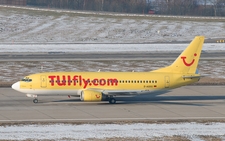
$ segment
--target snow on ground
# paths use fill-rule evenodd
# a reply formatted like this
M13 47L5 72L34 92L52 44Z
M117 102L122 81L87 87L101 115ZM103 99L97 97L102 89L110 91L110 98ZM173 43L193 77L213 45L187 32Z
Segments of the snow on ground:
M225 24L224 19L220 20L211 19L211 21L197 20L169 19L160 17L156 18L140 16L115 16L77 12L64 12L45 10L30 10L26 9L1 7L0 14L0 52L84 52L88 51L97 52L133 52L138 51L142 52L151 51L182 51L188 44L121 44L123 43L141 43L160 42L191 41L196 35L203 35L207 38L225 38ZM137 124L125 124L121 125L113 124L102 124L92 125L88 124L76 125L65 124L43 125L30 125L0 126L0 140L27 140L31 139L38 140L63 140L67 139L71 140L76 139L78 140L92 138L99 139L119 137L126 138L133 137L146 139L158 137L173 136L183 136L191 140L202 140L200 136L215 136L225 141L225 123L206 123L208 124L194 123L166 124L145 124L139 123ZM0 83L15 82L19 80L24 76L41 71L39 67L43 66L45 71L96 71L101 68L104 71L130 71L134 70L141 71L146 71L155 69L171 63L171 62L158 61L150 67L151 61L101 61L47 62L40 62L0 62L1 79ZM212 63L208 61L203 61L200 65L200 70L203 70L202 74L212 73L211 69L219 67L218 71L213 71L213 76L218 77L224 76L224 61L215 61ZM225 50L225 44L204 44L203 50L215 50L213 51ZM116 45L106 44L65 44L67 43L122 43ZM17 44L15 43L39 43L37 44ZM65 43L64 45L55 43ZM52 44L43 44L45 43L54 43Z
M148 60L141 60L143 61L135 60L116 60L94 61L88 60L82 61L47 61L13 62L14 61L6 62L0 62L0 84L6 84L10 85L28 75L38 73L44 71L44 72L63 71L91 71L95 72L99 70L103 71L112 71L116 72L121 71L126 71L130 72L134 70L136 72L149 71L153 70L170 65L173 61ZM225 83L225 60L212 60L214 61L206 60L200 61L198 69L200 74L206 76L199 81L201 82L214 84ZM204 80L206 77L211 79ZM218 80L211 80L216 79Z
M182 123L172 124L174 123L168 124L153 124L137 123L135 124L85 124L78 125L66 124L39 125L33 124L35 125L22 125L4 126L0 126L0 140L47 140L64 140L68 139L70 140L77 139L75 140L92 139L100 139L120 137L123 138L138 138L143 140L148 139L161 138L166 137L179 136L184 137L191 140L197 140L202 141L201 136L206 136L209 138L213 136L223 140L225 139L225 123Z
M107 60L103 61L95 61L87 60L85 61L48 61L12 62L0 62L0 83L12 83L17 81L27 75L37 73L41 71L40 68L43 67L43 71L47 72L54 71L96 71L100 69L102 71L149 71L153 70L170 65L173 61L162 61L158 60L150 61L131 61L133 60L119 61L120 60L114 61ZM123 53L152 52L160 52L164 51L169 52L181 52L186 48L188 44L15 44L0 44L0 53L4 53L6 52L10 53L21 52L29 53L42 52L56 52L79 53L87 53L85 52L94 53L104 52L111 53ZM199 70L201 74L206 75L211 78L217 78L224 79L225 61L223 60L212 60L214 61L207 60L203 61L202 59L199 64ZM214 51L218 52L221 51L225 51L225 43L208 43L203 45L203 51ZM210 70L214 69L214 71Z
M101 52L124 53L128 52L173 51L181 51L185 49L188 44L139 44L141 43L182 41L189 42L197 35L203 35L207 38L220 38L224 39L225 35L225 25L224 18L219 19L215 18L209 19L210 18L188 17L171 17L138 15L100 13L73 11L64 11L48 9L26 8L0 6L0 53L9 52L9 53L20 52L70 52L74 53L91 52L96 53ZM148 62L122 61L122 63L117 61L111 62L91 61L81 62L83 61L69 62L37 62L1 62L0 68L1 76L1 83L16 81L20 80L24 76L41 71L39 67L43 66L45 71L95 71L100 69L104 71L148 71L162 67L172 62ZM210 63L206 61L200 65L200 70L202 74L210 74L210 77L216 78L224 76L224 61ZM203 51L225 51L225 44L221 43L205 43L203 47ZM217 68L212 75L212 68ZM124 43L136 43L134 44L122 44ZM106 44L95 44L97 43L108 43ZM119 43L117 44L110 44L112 43Z
M0 52L51 52L64 52L83 53L87 52L92 53L97 53L101 52L101 53L105 52L109 53L113 53L120 52L118 53L131 52L151 52L155 51L158 52L167 51L165 52L172 51L178 51L180 52L184 50L188 45L189 44L21 44L0 44ZM203 51L225 51L225 43L205 43L203 46Z
M225 32L223 32L225 28L225 18L217 19L213 18L210 20L205 20L205 18L173 18L172 16L166 17L160 16L150 17L152 16L136 15L134 16L126 14L103 14L88 12L71 11L63 12L58 10L42 9L32 9L34 10L19 8L1 7L0 14L0 42L4 43L25 42L36 42L40 43L57 42L86 43L131 43L162 42L185 41L189 41L198 35L203 35L207 38L225 38Z

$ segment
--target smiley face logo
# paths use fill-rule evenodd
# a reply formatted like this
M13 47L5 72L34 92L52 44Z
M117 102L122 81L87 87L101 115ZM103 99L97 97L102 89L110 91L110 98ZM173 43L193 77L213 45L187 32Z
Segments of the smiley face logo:
M195 59L194 59L189 63L186 62L186 58L188 57L184 56L183 56L180 58L184 61L183 62L186 66L190 66L194 64ZM198 55L195 53L194 56L195 57Z
M100 97L100 95L96 95L98 94L95 95L98 100Z

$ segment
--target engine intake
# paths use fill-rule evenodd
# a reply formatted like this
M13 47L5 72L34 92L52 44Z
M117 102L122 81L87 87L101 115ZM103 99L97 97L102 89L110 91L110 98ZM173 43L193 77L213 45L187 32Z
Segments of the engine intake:
M81 101L102 101L106 99L106 96L101 93L101 92L89 90L83 90L81 93L80 97Z

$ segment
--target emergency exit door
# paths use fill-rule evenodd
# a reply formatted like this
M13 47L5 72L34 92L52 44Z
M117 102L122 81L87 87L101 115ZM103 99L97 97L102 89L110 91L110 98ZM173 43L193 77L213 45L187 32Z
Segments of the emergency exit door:
M46 88L47 86L47 80L45 75L43 75L40 77L41 81L41 88Z
M169 88L170 86L170 77L169 76L165 76L165 88Z

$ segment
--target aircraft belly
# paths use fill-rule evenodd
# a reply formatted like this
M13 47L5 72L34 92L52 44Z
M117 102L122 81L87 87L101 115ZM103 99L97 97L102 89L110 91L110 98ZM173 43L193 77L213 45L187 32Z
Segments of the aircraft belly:
M158 91L160 90L107 90L103 91L104 94L113 95L136 95L147 94L151 94L153 92ZM162 90L167 90L165 89L159 89Z
M56 90L52 89L46 90L48 89L42 90L38 90L24 89L25 90L21 90L21 92L29 94L42 95L77 95L77 92L79 91L75 90Z

